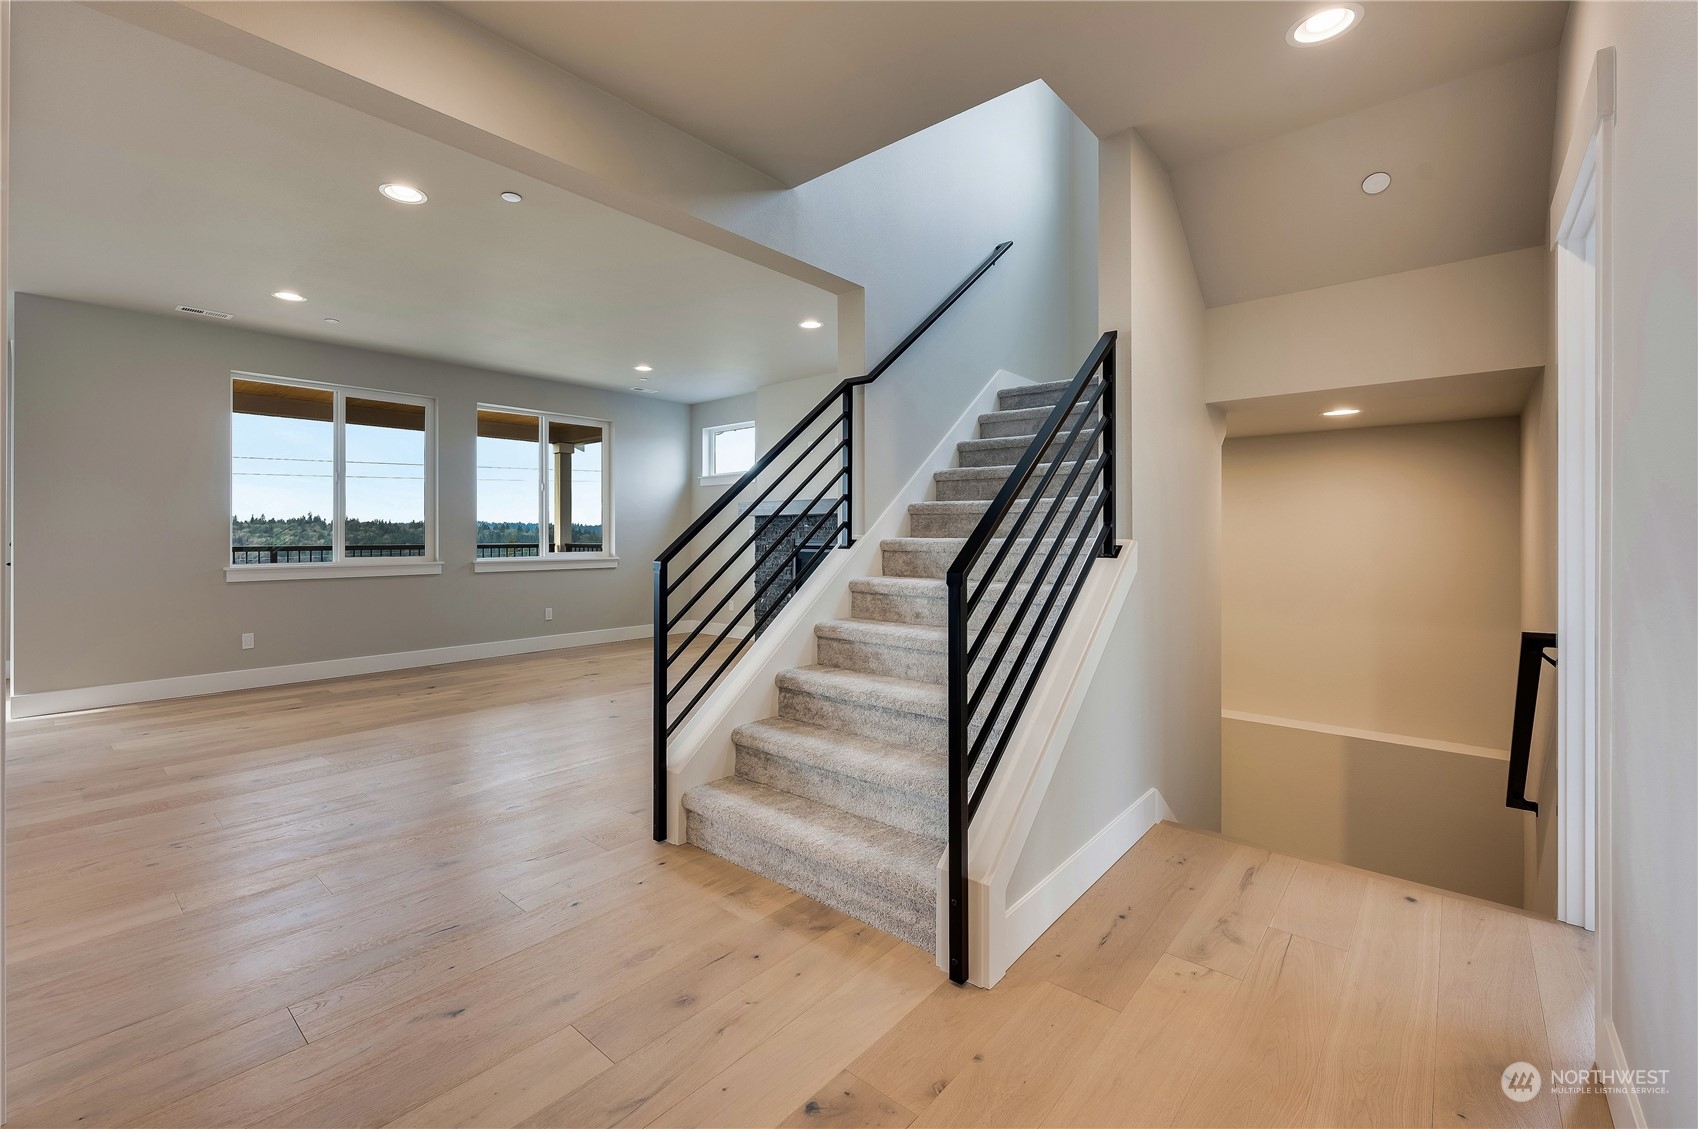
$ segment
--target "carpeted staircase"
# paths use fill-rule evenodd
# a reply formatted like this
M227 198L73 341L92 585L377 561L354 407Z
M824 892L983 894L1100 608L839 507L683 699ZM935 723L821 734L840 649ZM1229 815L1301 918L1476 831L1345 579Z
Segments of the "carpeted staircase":
M936 868L945 846L947 802L947 734L945 573L1069 382L1062 381L1001 391L997 411L979 417L979 438L958 444L958 467L936 473L936 500L910 505L910 536L882 541L883 574L850 582L852 618L815 625L817 665L778 674L779 715L734 730L736 775L691 789L683 796L689 841L929 951L936 951ZM1046 493L1057 494L1071 464L1062 465ZM993 585L977 612L984 616L998 593ZM979 659L988 662L996 647L989 645Z

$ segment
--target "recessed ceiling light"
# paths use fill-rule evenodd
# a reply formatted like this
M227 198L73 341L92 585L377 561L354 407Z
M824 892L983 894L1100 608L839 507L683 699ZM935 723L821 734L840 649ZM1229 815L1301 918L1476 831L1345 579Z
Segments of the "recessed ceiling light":
M1390 187L1391 177L1387 172L1377 171L1368 175L1362 182L1361 187L1366 194L1377 195L1386 191Z
M286 290L280 290L272 294L273 297L283 301L299 303L306 300L304 296L297 292Z
M630 390L633 392L648 394L656 394L656 390L650 388L638 386L633 386Z
M635 366L635 371L646 373L654 371L651 365L645 364L639 364Z
M1341 5L1333 5L1315 12L1301 20L1288 31L1287 41L1295 46L1307 46L1337 38L1356 25L1364 14L1360 4L1350 3Z
M517 203L521 202L523 198L521 194L515 191L508 190L500 193L500 199L505 202L510 203Z
M428 199L427 195L421 190L413 186L399 183L385 183L380 185L379 190L382 195L395 202L406 204L422 204Z
M1355 408L1344 407L1342 408L1337 408L1323 412L1322 415L1328 417L1346 417L1360 414L1361 409Z
M340 324L340 320L332 317L327 317L323 319L324 323L332 326Z
M799 327L806 330L811 330L821 328L823 323L816 319L810 318L800 322Z

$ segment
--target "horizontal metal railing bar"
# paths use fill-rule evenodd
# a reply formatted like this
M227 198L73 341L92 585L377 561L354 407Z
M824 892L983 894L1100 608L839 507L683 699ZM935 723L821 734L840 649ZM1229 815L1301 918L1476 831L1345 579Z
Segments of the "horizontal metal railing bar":
M784 470L773 477L766 488L748 504L745 513L750 513L770 495L820 443L832 434L832 429L841 424L845 416L841 413L825 425L818 436L800 452ZM707 547L699 551L695 559L675 578L666 590L666 595L670 596L684 582L700 563L713 553L730 533L736 528L742 515L737 515Z
M886 371L1001 258L1012 245L1012 241L1005 241L997 246L979 265L892 350L876 365L864 375L845 379L836 386L761 457L712 505L688 527L658 556L656 560L669 562L715 517L721 512L799 435L848 390L874 382Z
M986 544L1011 508L1033 472L1041 449L1039 440L1035 438L998 492L990 507L949 568L948 573L964 576L982 553ZM1040 437L1051 437L1059 430L1080 390L1092 376L1112 349L1116 336L1114 330L1103 334L1038 433Z
M1076 459L1056 502L1050 505L1038 529L1028 538L1029 544L1012 571L1000 580L1012 586L1024 573L1054 519L1073 490L1077 479L1086 464L1084 458ZM996 574L1016 534L1011 531L992 564L980 576L968 596L967 613L971 616L987 588L987 580ZM1107 454L1099 454L1091 460L1092 472L1079 492L1081 497L1093 489L1107 462ZM988 617L993 620L999 617L1009 597L1009 590L1005 589ZM1107 421L1100 418L1092 432L1090 442L1094 444ZM969 655L969 660L977 656L977 646ZM1026 514L1034 511L1029 503Z
M1085 558L1085 563L1069 592L1067 599L1048 634L1044 647L1033 666L1034 671L1012 713L977 785L973 790L968 802L968 818L975 814L1018 722L1022 716L1036 683L1036 672L1045 665L1059 638L1059 625L1066 621L1083 588L1084 579L1096 560L1094 554ZM1092 541L1100 552L1101 544L1106 538L1106 530L1102 530Z
M752 531L738 548L736 553L727 554L726 559L712 577L703 584L667 622L666 627L668 632L708 590L709 591L741 553L757 540L759 535L758 531ZM792 492L776 507L779 515L793 502L798 494L823 471L826 464L834 457L847 450L847 443L840 439L837 445L829 450L805 475L800 478ZM810 510L833 484L842 478L841 471L828 479L826 485L808 506ZM703 556L697 558L697 564L718 548L725 536L723 532L711 547L703 551ZM780 536L787 536L794 524L794 520ZM780 543L775 541L773 545L769 546L768 553ZM764 555L755 567L765 559ZM735 527L728 526L726 532Z
M1105 387L1100 381L1068 433L1065 444L1053 457L1044 463L1043 455L1049 453L1056 437L1052 433L1038 452L1038 459L1032 466L1045 465L1046 469L1035 493L1028 497L1012 529L1005 534L1008 539L998 550L986 572L996 572L1006 557L1013 538L1035 510L1038 498L1041 498L1067 456L1072 455L1073 474L1077 473L1079 464L1087 458L1085 452L1095 447L1104 427L1104 418L1098 415L1096 423L1081 450L1075 450L1079 445L1079 430L1101 398ZM969 593L967 607L969 613L975 610L982 595L982 584L979 590ZM1061 493L1065 496L1072 480L1071 474ZM1019 501L1024 492L1023 486L1014 500Z
M1009 669L1012 673L1004 680L1002 690L981 722L982 727L977 738L970 747L967 758L969 771L977 762L985 740L995 727L995 720L1001 713L1016 675L1025 669L1038 633L1028 633L1018 656ZM1076 540L1066 562L1059 573L1059 578L1065 578L1078 556L1079 550L1086 545L1098 545L1102 541L1100 535ZM1049 594L1039 614L1038 623L1044 625L1062 586L1059 582L1050 586ZM985 691L991 684L991 679L983 679L965 716L973 716ZM1107 496L1102 493L1085 518L1087 525L1095 520Z
M669 737L684 720L725 671L733 664L740 653L759 633L769 619L786 604L782 601L775 604L758 620L697 694L672 720L665 725L665 733ZM794 587L798 590L824 558L825 554L820 554L808 565L805 571L795 578ZM838 522L828 536L835 537L848 527L846 522Z
M704 661L727 636L721 632L685 674L676 681L667 696L667 702L671 701L691 678ZM724 625L728 628L738 623L752 608L757 607L760 599L780 573L776 573L758 586L747 601ZM803 538L811 538L826 517L834 516L843 503L841 499L829 509L820 514ZM691 635L689 640L670 656L667 661L668 667L683 652L684 648L709 621L705 620ZM726 596L735 595L739 589L735 585Z
M1074 504L1064 524L1057 534L1035 578L1028 584L1026 594L1013 618L1012 623L1021 623L1029 610L1057 554L1069 537L1090 493L1101 474L1102 467L1100 459L1090 482ZM992 669L1001 669L1002 661L1015 635L1011 632L1005 634L990 664ZM968 701L968 717L976 709L989 683L985 681ZM986 637L982 624L978 643L969 649L969 663L977 657L977 650ZM1087 524L1093 519L1102 502L1103 493L1095 494L1099 501L1091 509L1092 517L1087 518ZM1014 589L1010 587L1004 590L1003 597L1004 602ZM1016 583L1011 577L1010 584Z
M782 532L762 551L739 578L732 583L716 605L702 617L695 631L667 658L670 665L703 628L714 621L714 617L745 583L756 574L769 557L784 544L785 540L803 518L815 512L815 508L832 487L841 485L847 470L840 468L811 500L804 511L793 516ZM683 614L695 600L693 596L690 603L667 622L666 629L669 633L682 618ZM707 592L727 566L722 566L720 571L697 595ZM842 503L837 500L825 513L833 513ZM790 551L793 556L800 550L801 546L794 546ZM813 535L811 529L804 537L804 542ZM734 556L727 561L727 565L735 560Z

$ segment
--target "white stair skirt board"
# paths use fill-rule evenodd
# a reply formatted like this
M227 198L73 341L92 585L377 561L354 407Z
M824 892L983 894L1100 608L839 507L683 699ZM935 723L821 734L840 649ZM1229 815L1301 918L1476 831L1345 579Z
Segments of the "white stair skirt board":
M630 626L442 647L411 651L172 677L145 681L12 695L8 703L8 716L16 719L130 704L329 679L646 638L653 636L652 624Z
M1099 559L1091 570L976 815L968 838L969 982L988 989L1040 935L1158 821L1175 818L1158 791L1152 787L1010 906L1008 888L1053 775L1068 747L1079 714L1090 691L1137 574L1137 544L1122 540L1119 557ZM938 865L938 929L946 932L946 859Z
M675 736L668 748L669 841L683 844L687 827L681 799L687 790L734 774L736 753L731 735L736 728L778 714L777 676L784 670L811 665L815 658L814 624L851 617L850 580L882 572L881 540L896 536L904 529L911 503L935 500L934 473L953 467L957 443L976 437L979 416L995 409L999 391L1034 383L1016 374L1000 370L981 390L885 510L849 549L834 548L796 595L780 611Z

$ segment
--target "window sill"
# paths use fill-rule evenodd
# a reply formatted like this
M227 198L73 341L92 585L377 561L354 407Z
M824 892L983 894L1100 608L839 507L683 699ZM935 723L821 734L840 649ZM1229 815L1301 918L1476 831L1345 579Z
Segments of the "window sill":
M583 555L579 556L565 555L564 556L509 558L481 558L474 561L474 572L513 572L592 569L609 569L617 567L620 560L616 557Z
M245 582L370 577L386 577L440 574L443 570L443 562L419 560L365 564L341 563L234 565L224 567L227 582Z
M700 486L706 487L731 485L743 477L744 472L733 472L723 474L705 475L700 477L698 481Z

